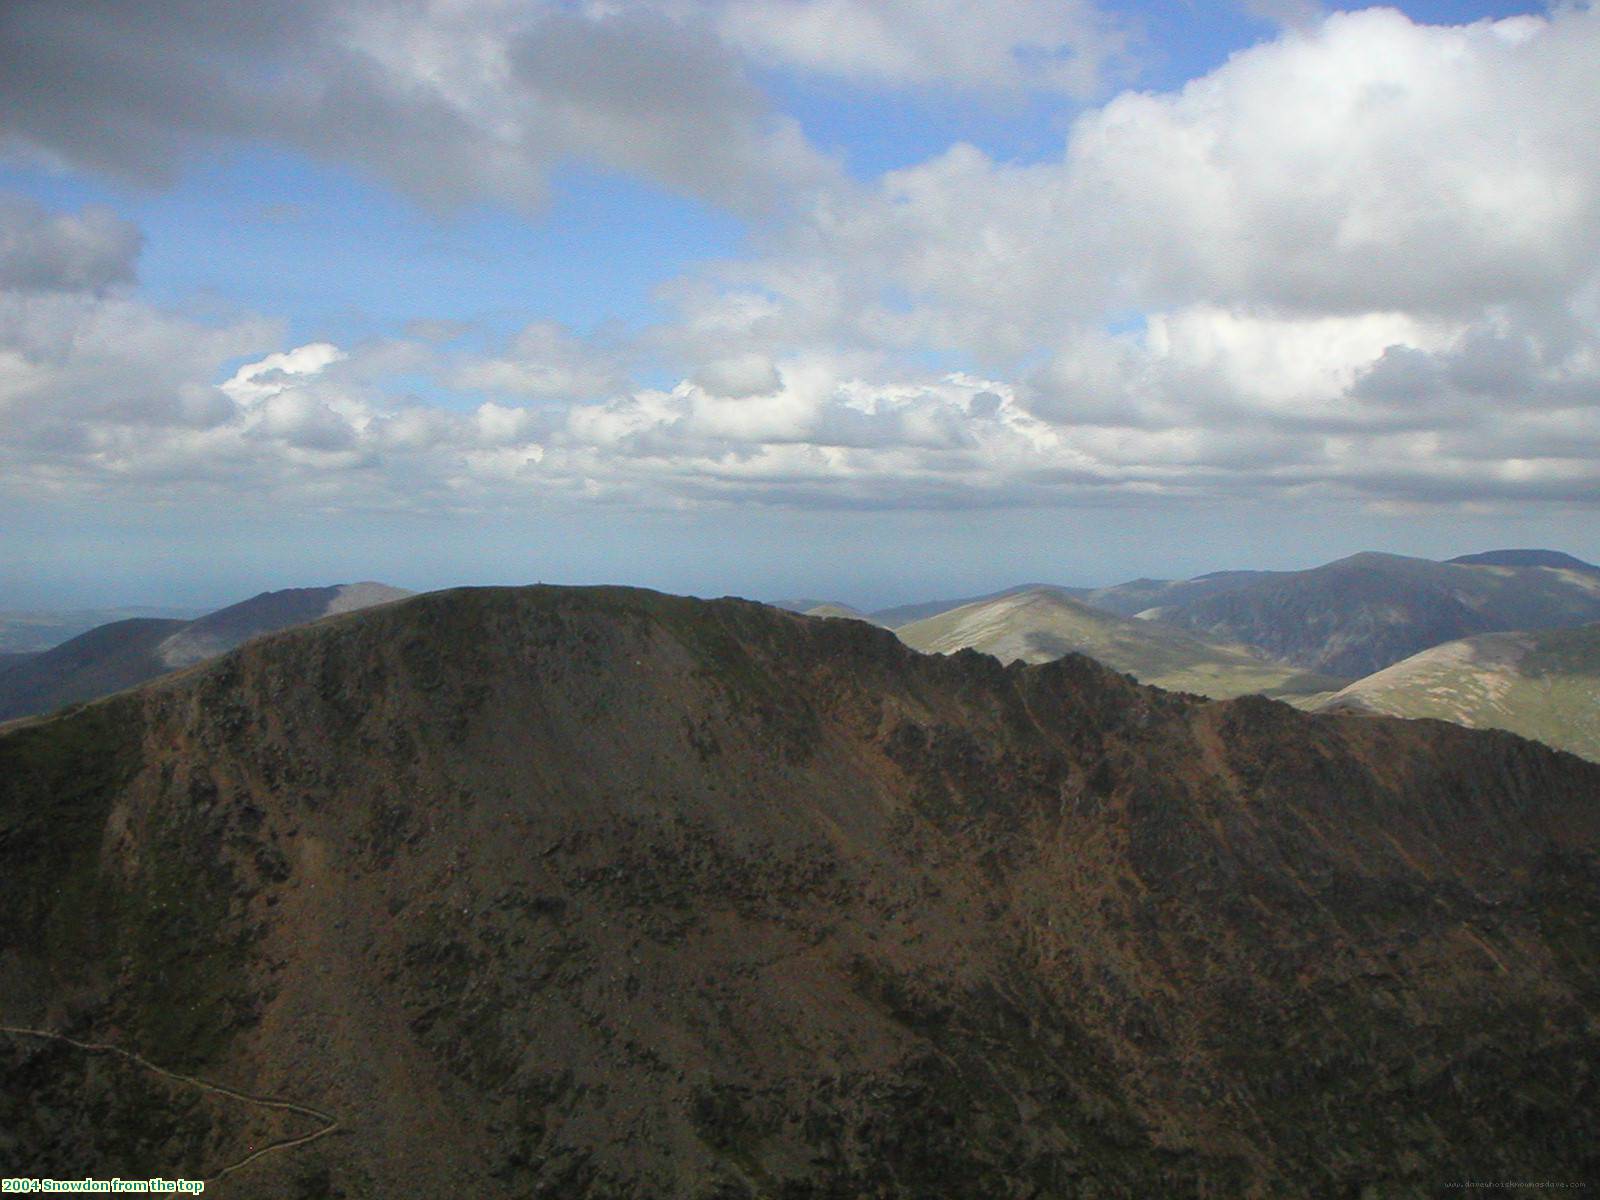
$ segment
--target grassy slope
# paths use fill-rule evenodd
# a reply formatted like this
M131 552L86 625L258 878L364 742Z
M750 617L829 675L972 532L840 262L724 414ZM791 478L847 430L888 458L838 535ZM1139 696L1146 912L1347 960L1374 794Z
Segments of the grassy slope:
M1261 658L1242 648L1211 643L1155 622L1130 619L1092 609L1053 589L1038 589L967 605L902 626L895 631L911 647L925 652L948 653L967 647L995 655L1003 661L1046 662L1072 652L1086 654L1147 684L1222 698L1254 693L1277 694L1326 691L1338 681Z
M1473 727L1506 729L1600 762L1600 624L1575 629L1481 635L1432 648L1356 682L1322 702L1321 709L1359 708L1397 716L1440 718Z

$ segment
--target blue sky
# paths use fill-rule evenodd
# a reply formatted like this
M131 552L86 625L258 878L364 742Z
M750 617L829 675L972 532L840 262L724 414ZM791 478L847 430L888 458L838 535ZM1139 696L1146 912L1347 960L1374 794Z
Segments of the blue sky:
M117 13L86 3L0 15L0 38L17 54L0 94L0 487L8 512L0 607L125 602L205 603L262 587L377 575L412 587L533 577L638 582L698 592L807 592L873 604L1040 578L1086 583L1232 567L1304 565L1363 548L1446 555L1516 540L1597 556L1596 294L1595 14L1588 6L1434 3L1379 9L1007 0L990 8L883 0L719 0L702 4L409 6L280 0L248 8L171 0Z

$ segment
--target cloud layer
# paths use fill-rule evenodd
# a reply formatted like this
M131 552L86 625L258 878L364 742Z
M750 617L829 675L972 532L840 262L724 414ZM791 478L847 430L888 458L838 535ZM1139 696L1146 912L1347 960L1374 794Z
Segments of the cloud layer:
M585 339L538 313L514 336L486 346L436 322L373 343L287 345L278 321L252 318L220 327L151 307L131 288L140 235L115 215L0 200L0 462L11 487L40 491L188 489L337 505L436 509L511 506L541 497L673 506L728 503L924 507L1061 504L1101 495L1345 497L1375 504L1593 505L1600 496L1600 139L1600 15L1588 7L1455 28L1419 26L1393 10L1297 17L1283 32L1173 94L1126 92L1080 114L1048 160L1012 164L963 145L864 184L837 175L757 87L751 63L887 86L1086 92L1120 49L1119 35L1092 8L1020 2L979 10L816 0L534 8L500 3L334 6L284 0L248 7L24 3L0 16L0 125L16 144L86 167L160 180L204 140L269 139L373 170L426 199L538 202L545 172L567 157L604 164L754 215L754 250L664 288L672 317L626 341Z

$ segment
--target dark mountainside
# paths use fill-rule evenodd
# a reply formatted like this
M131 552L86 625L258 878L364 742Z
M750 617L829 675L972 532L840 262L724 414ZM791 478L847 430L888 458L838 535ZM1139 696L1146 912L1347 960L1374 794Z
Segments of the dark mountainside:
M131 687L223 653L256 636L316 620L324 616L401 598L411 593L375 582L326 587L289 589L265 593L192 620L129 619L103 625L50 650L31 657L7 670L0 662L0 721L48 712L68 704L79 703Z
M1501 566L1442 563L1387 554L1363 553L1306 571L1268 575L1247 582L1241 587L1156 609L1159 619L1219 640L1240 643L1305 668L1348 677L1366 675L1434 645L1481 633L1576 626L1600 619L1600 585L1585 573L1540 566Z
M1600 768L1506 734L1378 718L1310 716L1258 698L1213 704L1137 686L1081 657L1010 669L978 653L924 658L867 623L803 618L741 601L697 602L624 589L537 589L440 592L260 639L193 671L0 736L0 1024L118 1045L163 1068L328 1113L333 1133L256 1159L206 1189L223 1199L362 1197L938 1197L1429 1196L1464 1180L1599 1178L1596 1009L1600 1002ZM0 1152L35 1175L212 1176L267 1142L317 1133L326 1121L239 1101L53 1040L0 1033Z
M103 625L42 653L31 655L8 669L0 666L0 721L52 710L134 686L169 670L157 657L160 644L187 625L186 621L149 618L134 618Z
M98 627L132 618L159 618L188 621L202 614L203 609L144 606L129 606L121 608L66 610L28 610L0 609L0 667L6 655L40 653Z

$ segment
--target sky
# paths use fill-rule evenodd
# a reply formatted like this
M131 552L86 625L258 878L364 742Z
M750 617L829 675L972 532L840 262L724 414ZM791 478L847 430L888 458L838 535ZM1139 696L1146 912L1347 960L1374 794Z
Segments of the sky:
M1312 0L1104 3L1088 0L142 0L13 0L0 8L0 609L129 604L220 605L269 588L376 579L419 589L478 583L629 583L703 595L820 596L872 607L1037 581L1087 585L1235 568L1300 568L1366 549L1439 557L1504 546L1549 546L1600 560L1600 14L1589 3L1420 3L1322 8Z

